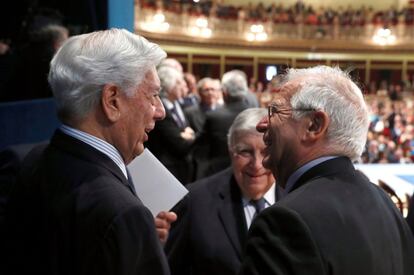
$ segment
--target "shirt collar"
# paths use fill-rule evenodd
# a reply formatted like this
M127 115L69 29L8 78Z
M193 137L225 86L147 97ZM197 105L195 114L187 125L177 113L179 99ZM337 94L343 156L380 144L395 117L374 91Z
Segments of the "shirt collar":
M275 182L274 182L267 192L264 194L263 198L264 198L267 205L268 206L270 206L274 204L275 202ZM249 204L251 200L251 198L247 198L246 196L242 195L242 199L243 207Z
M337 156L325 156L313 160L305 164L298 169L292 174L290 176L288 179L285 187L283 193L286 194L292 190L295 184L300 177L306 172L317 165L325 161L335 158L339 157Z
M75 129L69 126L62 124L60 128L61 131L66 134L87 144L109 157L121 170L125 177L128 178L126 167L124 162L120 154L116 148L111 144L102 139L77 129Z

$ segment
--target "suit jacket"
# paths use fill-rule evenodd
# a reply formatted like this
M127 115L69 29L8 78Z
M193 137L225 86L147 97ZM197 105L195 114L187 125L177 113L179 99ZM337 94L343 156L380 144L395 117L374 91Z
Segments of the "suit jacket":
M232 275L238 273L241 261L242 250L247 234L247 227L244 215L240 191L233 176L232 169L229 168L212 176L189 185L190 193L173 210L178 214L178 220L172 226L165 248L168 258L172 274L182 275L191 274L201 275L222 274Z
M414 274L414 240L407 224L388 196L359 172L355 170L350 160L344 157L326 161L314 167L302 175L291 192L276 204L266 209L258 215L250 228L241 274L313 274L321 275L326 274L403 275Z
M203 130L204 125L206 118L206 113L212 112L214 110L207 110L200 104L196 104L198 105L193 105L186 108L184 110L185 115L189 122L190 127L198 134Z
M186 140L180 136L185 127L181 127L176 123L170 110L166 109L166 115L165 119L157 122L154 129L149 134L148 142L145 144L148 148L178 180L184 184L190 181L192 172L191 161L189 155L194 141ZM188 120L184 121L188 126Z
M199 160L196 169L196 178L199 179L213 174L224 169L230 165L230 161L227 143L227 135L230 127L237 115L248 107L244 101L228 103L225 107L216 110L216 111L207 113L206 118L202 132L195 142L195 151L199 152L200 155L196 156Z
M168 266L156 233L153 217L149 211L134 194L127 180L117 165L105 155L86 144L57 130L50 143L33 167L22 172L22 178L27 180L19 180L11 195L7 215L7 229L10 237L7 244L9 269L10 274L145 274L169 274Z

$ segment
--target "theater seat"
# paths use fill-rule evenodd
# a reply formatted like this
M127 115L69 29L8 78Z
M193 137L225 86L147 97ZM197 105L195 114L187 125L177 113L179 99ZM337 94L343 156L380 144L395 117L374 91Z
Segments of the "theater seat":
M50 138L54 131L60 124L56 114L56 107L53 98L48 98L46 99L42 99L23 101L0 103L0 150L11 145L29 143L35 143L50 139Z

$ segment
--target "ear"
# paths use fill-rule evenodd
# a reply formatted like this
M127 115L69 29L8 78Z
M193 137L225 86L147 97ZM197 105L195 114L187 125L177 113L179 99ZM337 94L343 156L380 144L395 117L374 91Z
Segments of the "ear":
M307 141L311 141L311 142L319 140L323 138L326 134L330 120L328 116L325 112L321 111L316 111L311 114L310 115L308 120L307 121L307 128L304 137Z
M111 122L117 122L121 115L121 111L120 109L122 92L120 90L116 85L112 84L106 84L103 88L101 99L101 104L103 112L107 119Z

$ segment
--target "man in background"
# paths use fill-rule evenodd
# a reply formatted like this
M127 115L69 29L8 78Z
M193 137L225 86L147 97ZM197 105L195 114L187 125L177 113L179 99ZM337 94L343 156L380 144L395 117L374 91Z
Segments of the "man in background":
M204 157L199 157L199 159L204 159L202 163L200 163L196 173L196 180L213 174L224 169L230 165L230 159L228 154L227 139L227 133L236 116L242 111L248 108L249 106L246 100L246 96L248 93L247 79L238 70L234 70L224 73L221 83L225 102L225 106L216 110L216 111L207 113L204 125L202 131L196 141L194 150L201 152L203 152Z
M279 189L277 203L260 213L254 221L250 229L241 270L241 274L312 274L319 275L328 274L403 275L414 274L414 239L407 224L387 194L373 184L363 175L355 169L352 162L360 157L366 141L369 121L367 109L361 91L348 75L337 68L319 66L308 69L289 69L278 93L268 107L268 115L261 120L257 127L259 131L264 133L265 144L263 165L277 175Z
M172 226L171 232L165 247L172 274L182 275L191 274L203 275L218 274L237 275L240 267L242 251L246 240L248 228L257 213L275 202L275 188L274 179L270 171L262 166L264 144L263 135L256 130L256 125L265 114L266 109L252 108L240 113L233 122L228 133L228 141L231 166L216 174L189 185L190 192L173 210L178 214L179 218Z
M34 166L25 170L11 195L7 214L8 232L7 259L10 274L169 274L169 269L157 233L152 215L137 197L125 166L143 152L148 133L155 127L155 122L164 118L165 112L159 97L160 83L155 68L166 55L160 47L139 36L120 29L112 29L71 37L59 50L51 62L49 82L55 97L59 118L62 124ZM168 224L177 218L174 214L164 212L156 220L157 226ZM166 231L160 230L161 240L166 238Z

